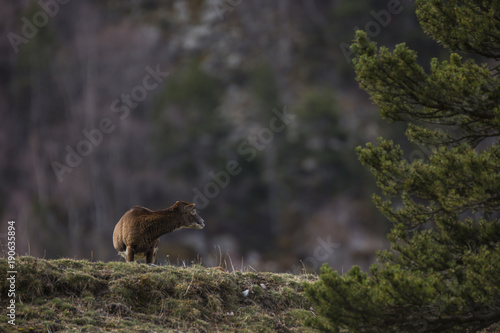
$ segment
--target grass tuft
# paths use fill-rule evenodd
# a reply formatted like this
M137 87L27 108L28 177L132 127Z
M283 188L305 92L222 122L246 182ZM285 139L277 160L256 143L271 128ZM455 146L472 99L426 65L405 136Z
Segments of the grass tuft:
M163 266L151 266L143 264L118 262L106 263L67 259L47 260L30 257L17 257L16 262L16 326L14 331L25 332L50 331L77 331L81 332L110 331L124 332L129 331L145 332L156 331L225 332L312 332L311 328L304 328L303 323L313 315L310 309L311 305L306 298L302 287L304 282L318 279L313 275L300 275L229 271L219 268L206 268L198 264L189 267ZM6 281L7 264L5 259L0 259L0 295L6 295L8 287ZM7 322L7 317L0 317L0 332L12 331L12 327ZM0 306L5 309L8 299L1 296ZM243 294L248 289L248 295Z

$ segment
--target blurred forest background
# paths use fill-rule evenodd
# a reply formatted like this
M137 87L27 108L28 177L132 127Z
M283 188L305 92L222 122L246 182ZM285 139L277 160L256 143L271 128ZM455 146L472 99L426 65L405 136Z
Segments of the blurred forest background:
M370 196L377 191L373 177L359 164L354 148L382 136L395 139L411 157L426 153L404 141L404 126L385 124L366 94L358 88L347 48L353 38L355 27L371 32L372 39L391 48L402 41L418 52L422 65L442 53L441 48L424 35L416 19L412 1L381 0L277 1L256 0L172 1L144 0L65 1L0 1L1 36L0 43L0 152L0 242L5 243L8 220L16 220L17 253L49 258L71 257L98 260L120 260L112 246L112 229L123 214L134 204L162 210L179 200L196 201L207 226L203 231L184 230L162 237L158 262L182 263L201 260L207 266L231 260L235 268L249 265L258 270L299 272L303 266L314 271L324 262L345 271L356 263L366 270L375 259L375 251L386 247L385 236L391 224L375 209ZM283 112L296 116L280 130L275 130ZM238 161L238 173L225 179L229 161ZM150 74L157 71L170 73L165 79Z

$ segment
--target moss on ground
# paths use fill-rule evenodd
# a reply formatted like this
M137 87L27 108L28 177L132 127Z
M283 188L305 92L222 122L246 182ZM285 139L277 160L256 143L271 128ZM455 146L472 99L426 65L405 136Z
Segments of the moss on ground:
M149 266L144 264L117 262L106 263L67 259L47 260L30 257L18 257L16 263L16 327L11 326L5 313L8 300L7 263L5 259L0 259L0 315L0 332L57 332L96 332L100 331L123 332L183 331L202 332L312 332L302 324L311 316L310 305L303 292L303 282L317 280L316 275L300 275L248 272L231 272L218 268L207 268L197 265L189 267L161 266ZM244 296L243 292L248 290L248 295Z

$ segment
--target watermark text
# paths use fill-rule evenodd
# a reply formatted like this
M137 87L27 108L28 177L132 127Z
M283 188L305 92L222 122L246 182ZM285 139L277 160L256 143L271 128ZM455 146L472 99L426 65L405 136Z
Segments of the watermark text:
M32 15L31 20L24 16L20 19L23 23L20 34L13 32L8 32L7 37L16 55L19 51L20 44L26 44L38 34L39 29L47 25L49 21L49 17L52 18L58 13L61 5L67 4L70 0L39 0L38 3L41 9Z
M86 138L81 140L74 146L67 145L65 148L67 153L63 162L55 161L51 163L52 168L59 182L63 182L65 173L70 173L83 162L83 158L91 154L97 146L101 144L105 135L113 132L117 128L112 118L104 117L98 122L98 126L89 130L84 129L80 132ZM157 64L155 70L148 65L144 70L148 73L143 77L141 85L137 85L131 89L130 93L122 93L120 97L116 99L111 103L110 108L111 112L117 116L119 120L123 121L129 117L131 111L147 98L148 92L157 88L165 79L170 74L161 70Z
M275 134L284 130L287 125L294 121L295 115L288 113L285 105L282 112L275 108L272 111L274 115L269 121L268 127L262 127L255 133L250 135L238 145L237 150L238 154L242 156L247 162L252 162L257 156L259 151L264 150L274 139ZM215 173L209 171L209 176L212 181L207 182L200 189L196 187L193 188L194 195L192 203L195 203L197 208L202 209L208 206L210 199L217 197L221 190L229 185L231 176L237 176L242 172L243 168L237 160L231 160L226 163L226 168Z
M7 293L8 300L7 311L8 323L14 326L16 317L16 279L17 275L16 264L16 232L15 221L8 221L7 236L7 262L8 266L7 275L8 286Z

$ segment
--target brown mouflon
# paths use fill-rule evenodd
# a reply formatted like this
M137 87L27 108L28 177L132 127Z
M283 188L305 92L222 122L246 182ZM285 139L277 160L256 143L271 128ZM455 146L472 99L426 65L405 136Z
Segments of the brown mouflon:
M205 227L204 221L197 213L194 204L182 201L177 201L174 205L166 209L155 211L139 206L135 206L125 213L116 225L113 234L113 244L118 253L125 258L128 263L137 260L146 259L146 263L154 263L158 248L159 238L163 235L174 231L183 228L201 229Z

